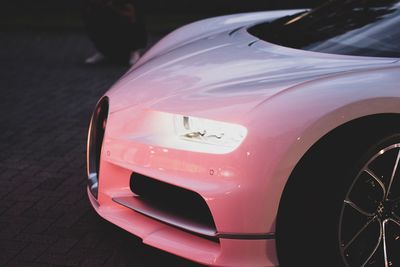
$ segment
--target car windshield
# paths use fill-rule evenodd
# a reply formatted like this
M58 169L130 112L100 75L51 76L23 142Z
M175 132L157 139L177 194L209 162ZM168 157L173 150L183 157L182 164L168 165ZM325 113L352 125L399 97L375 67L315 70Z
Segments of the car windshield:
M259 38L272 43L293 48L326 53L365 56L388 57L400 57L400 1L378 0L332 0L314 9L278 19L274 21L257 25L249 29L249 32Z

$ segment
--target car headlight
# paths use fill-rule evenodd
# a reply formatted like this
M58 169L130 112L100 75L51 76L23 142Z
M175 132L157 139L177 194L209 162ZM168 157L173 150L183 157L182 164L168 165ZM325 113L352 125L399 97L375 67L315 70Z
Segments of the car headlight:
M208 145L221 147L222 151L226 153L233 151L243 142L247 134L247 129L240 125L206 119L193 117L190 116L174 115L175 132L178 138L182 140Z

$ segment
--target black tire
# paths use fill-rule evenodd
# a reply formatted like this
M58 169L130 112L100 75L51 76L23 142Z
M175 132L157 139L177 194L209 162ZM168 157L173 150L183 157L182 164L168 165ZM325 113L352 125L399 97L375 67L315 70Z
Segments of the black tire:
M400 144L400 135L392 132L383 132L365 136L351 135L344 131L341 135L325 139L312 148L304 157L293 172L283 193L277 219L276 234L277 238L276 242L279 261L282 267L307 266L339 266L354 267L365 266L372 267L385 266L378 248L373 252L370 239L354 242L350 246L343 244L359 222L361 226L366 226L348 214L348 197L354 195L355 185L359 186L358 182L365 178L360 178L367 163L381 151L395 144ZM391 239L400 239L400 211L399 214L398 227L391 225L393 232ZM375 223L369 224L365 231L372 229L374 238L378 227ZM371 192L359 190L358 197L368 197L369 202ZM400 266L400 257L394 255L396 263L387 266ZM377 213L376 207L372 204L368 207L373 214ZM400 249L400 245L393 241L393 249ZM370 258L366 256L368 251L376 253ZM364 265L364 259L368 259L368 264ZM395 152L391 153L398 153L400 148L396 148ZM352 250L349 257L349 246ZM346 246L346 251L342 248Z

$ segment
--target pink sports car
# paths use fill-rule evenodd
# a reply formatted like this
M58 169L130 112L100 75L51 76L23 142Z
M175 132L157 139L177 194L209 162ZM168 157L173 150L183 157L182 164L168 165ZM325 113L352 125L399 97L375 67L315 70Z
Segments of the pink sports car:
M387 0L335 0L311 10L289 10L239 14L208 19L185 26L168 35L145 54L138 63L113 86L98 103L91 121L88 140L88 196L95 210L104 218L142 239L144 243L202 264L216 266L345 266L349 267L372 266L400 266L400 33L400 2Z

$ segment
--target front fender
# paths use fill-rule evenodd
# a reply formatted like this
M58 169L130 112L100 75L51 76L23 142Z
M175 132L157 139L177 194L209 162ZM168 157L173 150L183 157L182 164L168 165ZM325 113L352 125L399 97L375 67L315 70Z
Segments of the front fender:
M312 146L328 133L340 126L353 120L371 115L382 114L399 114L400 100L399 75L400 67L393 66L379 69L346 74L305 83L273 97L267 100L253 111L254 113L246 124L249 129L248 142L243 144L249 151L253 151L253 165L249 168L263 178L258 181L259 186L265 189L263 199L259 199L260 203L268 203L264 208L264 218L258 218L266 223L266 228L273 230L281 196L287 181L296 165Z

